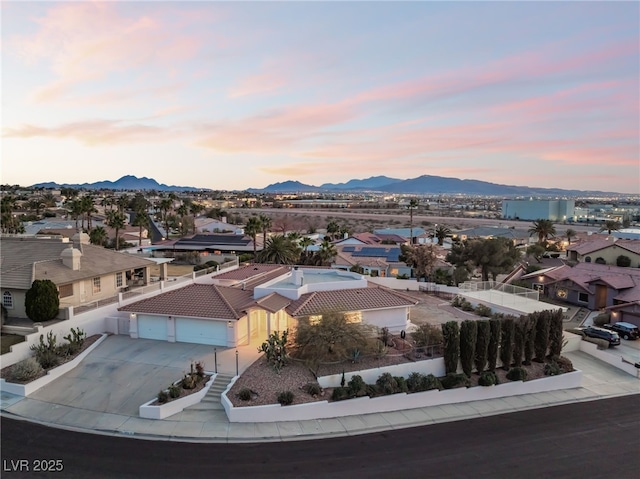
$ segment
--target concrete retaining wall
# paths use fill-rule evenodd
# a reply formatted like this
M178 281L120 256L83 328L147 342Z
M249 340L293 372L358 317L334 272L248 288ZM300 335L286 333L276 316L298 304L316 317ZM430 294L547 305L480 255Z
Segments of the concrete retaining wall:
M204 398L215 380L216 374L211 372L205 372L206 374L211 375L211 377L200 391L178 399L175 399L167 403L160 405L150 405L157 400L155 398L139 407L139 413L140 417L148 419L164 419L178 413L183 411L186 408L194 405L198 403Z
M107 338L108 334L104 334L99 339L74 359L48 371L46 375L31 382L26 384L20 384L7 382L0 378L0 390L13 394L24 397L28 396L39 389L47 385L73 369L89 354L103 342ZM89 336L94 334L87 334Z
M616 354L612 354L606 350L599 350L596 344L590 343L586 341L580 341L579 350L588 354L629 374L640 379L640 369L636 368L634 365L623 362L622 357Z
M227 397L227 393L233 382L222 396L222 402L230 422L273 422L318 419L357 415L371 413L385 412L432 406L490 399L580 387L582 378L582 371L575 371L570 373L524 382L518 381L487 387L460 388L440 391L436 390L410 394L398 394L374 398L365 397L333 402L322 401L289 406L271 405L248 407L234 407Z

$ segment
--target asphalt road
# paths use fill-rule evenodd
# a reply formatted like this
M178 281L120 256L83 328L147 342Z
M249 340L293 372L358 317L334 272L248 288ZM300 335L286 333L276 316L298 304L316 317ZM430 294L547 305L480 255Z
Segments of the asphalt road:
M307 441L249 444L215 444L154 441L80 433L46 427L3 417L0 423L2 430L2 478L35 477L79 478L264 478L429 478L548 478L636 478L640 469L640 395L623 397L527 411L476 419L352 437ZM34 467L43 466L42 459L57 461L43 464L63 471L50 473L34 472Z

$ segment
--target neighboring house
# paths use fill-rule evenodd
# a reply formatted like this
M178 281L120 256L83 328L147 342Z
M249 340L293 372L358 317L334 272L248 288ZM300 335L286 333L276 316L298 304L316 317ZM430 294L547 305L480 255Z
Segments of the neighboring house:
M353 237L361 241L362 243L370 245L389 244L401 245L402 244L409 244L408 238L395 234L387 234L383 233L377 234L366 232L362 233L354 234Z
M566 265L539 270L521 277L520 280L529 284L531 288L536 289L544 296L580 306L593 310L601 309L640 301L640 268L627 268L591 263L579 263L573 267Z
M244 231L242 227L227 223L225 217L223 217L225 220L220 220L203 217L201 218L196 218L195 223L197 232L204 233L232 233L238 235L243 235Z
M1 255L0 285L3 304L7 309L10 317L27 318L24 305L26 291L30 289L33 281L48 279L55 283L59 292L61 309L70 306L78 306L96 301L114 297L119 292L131 286L142 286L148 283L150 275L150 269L155 263L149 260L118 252L89 244L88 235L78 232L71 241L65 238L1 237Z
M611 323L621 321L630 323L640 327L640 300L636 300L627 303L623 303L607 307L605 310L611 312Z
M452 238L457 239L461 241L473 239L489 239L501 237L504 237L512 240L516 246L526 245L535 242L535 238L532 237L529 232L510 228L488 227L479 227L458 231L452 234Z
M360 245L351 244L343 246L340 244L336 246L337 254L333 260L331 267L335 269L348 270L355 267L359 269L363 274L367 275L385 277L396 277L399 275L404 275L411 276L411 267L400 261L399 258L401 251L400 247L395 245L382 245L378 246Z
M411 228L386 228L382 229L377 229L372 232L376 235L395 235L408 239L411 235ZM422 235L426 232L423 228L414 226L412 232L414 237Z
M567 247L567 255L568 259L575 261L588 263L592 262L601 264L616 265L618 257L625 256L629 258L630 262L629 266L635 268L640 267L640 240L630 239L618 239L614 237L608 237L604 238L597 238L585 240Z
M118 311L129 312L131 337L232 347L263 341L273 332L294 328L299 317L318 316L333 311L348 313L351 320L388 328L393 331L407 330L410 308L417 303L415 299L386 288L370 286L364 277L358 274L327 269L289 267L278 265L254 264L213 277L213 284L194 284L121 307Z
M232 234L198 234L173 241L167 241L154 245L154 251L159 252L163 252L167 255L174 255L175 253L196 252L204 252L213 253L217 252L224 253L234 253L253 252L253 240L248 236ZM257 250L263 249L259 246Z

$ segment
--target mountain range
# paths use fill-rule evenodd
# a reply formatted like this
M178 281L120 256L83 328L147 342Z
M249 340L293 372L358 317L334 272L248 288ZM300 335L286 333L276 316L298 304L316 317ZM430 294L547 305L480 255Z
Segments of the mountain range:
M400 179L383 176L377 176L364 179L352 179L344 183L326 183L319 186L309 185L293 180L271 184L264 188L250 188L245 191L252 193L323 193L372 192L410 194L459 194L493 196L551 196L606 195L617 195L615 192L572 190L553 188L505 185L476 180L468 180L428 175L423 175L412 179ZM94 183L74 184L59 184L52 182L36 184L32 187L53 188L68 187L90 189L177 191L203 191L208 189L160 184L154 179L127 175L115 181L102 181Z

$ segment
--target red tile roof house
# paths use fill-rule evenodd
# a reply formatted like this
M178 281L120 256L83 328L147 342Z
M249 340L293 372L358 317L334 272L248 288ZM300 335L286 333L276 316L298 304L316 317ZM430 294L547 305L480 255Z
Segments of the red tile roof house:
M640 300L640 269L635 268L611 266L593 263L580 263L572 267L565 265L541 270L522 276L521 280L528 282L532 287L541 291L544 296L574 304L593 310L611 310L617 313L611 320L622 321L620 317L625 316L627 321L636 324L640 321L630 321L631 317L640 318L640 310L637 305Z
M395 332L406 330L410 324L409 317L410 308L418 302L413 298L387 288L370 285L360 274L329 269L294 267L278 265L254 264L214 276L211 284L194 284L120 307L119 311L128 312L130 319L130 333L132 337L232 347L263 341L270 333L295 327L298 317L318 316L331 311L348 312L353 320L388 328Z
M626 239L618 239L614 237L605 237L586 240L573 244L567 248L567 255L570 260L589 263L590 262L613 265L617 265L617 261L620 256L626 256L630 261L630 267L640 267L640 240Z

